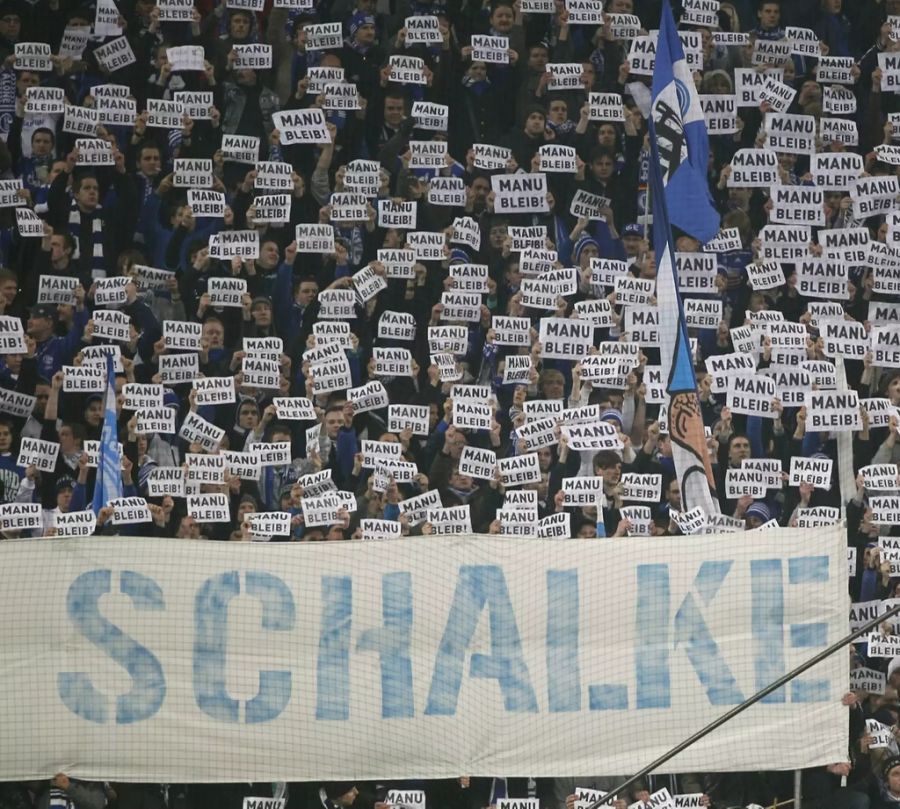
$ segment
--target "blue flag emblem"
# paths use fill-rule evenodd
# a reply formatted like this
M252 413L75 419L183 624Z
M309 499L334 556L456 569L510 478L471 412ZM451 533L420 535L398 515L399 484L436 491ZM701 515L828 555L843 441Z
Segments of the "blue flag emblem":
M702 242L710 241L719 231L720 219L711 199L707 177L709 146L706 124L691 72L687 64L668 0L664 0L652 84L651 122L655 133L660 166L671 223Z

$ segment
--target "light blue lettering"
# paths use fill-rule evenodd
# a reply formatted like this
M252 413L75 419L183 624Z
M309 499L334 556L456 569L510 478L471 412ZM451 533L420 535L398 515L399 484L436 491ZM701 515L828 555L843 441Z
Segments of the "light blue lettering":
M784 634L784 610L782 562L777 559L751 561L752 606L751 611L755 680L756 689L762 689L785 673ZM785 689L781 688L762 699L768 703L783 703L786 699Z
M67 594L67 610L70 619L85 637L125 669L133 680L130 692L116 697L115 724L131 724L151 717L159 710L165 698L166 684L161 664L151 652L104 617L99 610L100 597L111 590L112 571L99 569L80 574L73 582ZM63 703L75 714L89 721L105 725L109 720L107 698L94 686L88 674L83 672L61 672L58 676L58 692ZM120 576L120 592L130 597L136 611L163 611L165 607L162 591L153 579L133 571L123 571Z
M829 560L827 556L818 556L814 557L797 557L789 559L788 563L789 575L789 581L790 585L810 583L827 583L829 579Z
M637 708L667 708L671 705L669 660L670 590L668 564L638 565L637 574L637 588L635 662L637 690L636 702ZM708 561L701 564L693 583L694 592L685 596L674 617L673 649L683 644L689 661L706 689L708 698L712 704L718 705L739 703L743 698L735 679L723 658L697 603L708 606L717 594L732 565L732 561Z
M826 555L812 557L796 557L788 560L788 577L790 585L805 584L826 584L829 579L829 559ZM829 681L825 679L798 679L791 682L791 701L797 703L828 702L831 698L831 690ZM826 647L828 640L828 624L818 623L792 624L790 628L791 645L796 648Z
M378 652L380 660L382 687L382 718L410 718L415 714L410 646L413 611L411 576L408 572L396 572L382 575L382 601L383 627L362 632L357 643L357 650Z
M228 608L232 598L240 594L239 571L230 571L206 580L197 592L194 611L195 633L193 655L193 676L195 697L198 707L211 717L219 721L235 723L240 721L240 702L227 694L226 679ZM258 598L262 604L261 626L265 630L288 631L294 627L295 611L293 597L288 587L280 578L264 572L251 571L246 574L246 594ZM291 671L259 671L259 691L245 706L245 721L250 724L269 721L279 716L291 699Z
M547 589L546 658L548 677L548 705L551 712L579 711L581 707L581 691L578 652L579 630L579 594L577 570L549 570L546 575Z
M674 618L674 648L683 643L689 660L702 684L706 687L708 700L715 705L736 704L742 702L744 698L732 673L721 655L719 648L702 615L693 593L689 593L683 600ZM708 606L715 596L730 568L730 562L704 562L695 578L694 585L702 603Z
M345 720L349 718L350 702L349 658L352 617L352 581L350 577L323 576L321 582L321 593L322 605L317 666L317 696L316 719Z
M637 589L638 595L636 607L634 656L636 676L636 704L638 708L667 708L671 705L669 661L670 588L668 566L664 564L638 565L637 572Z
M199 708L214 719L235 723L239 722L239 701L228 697L225 680L228 609L229 601L240 592L239 571L231 571L206 580L195 595L194 615L193 680L195 698Z
M248 595L259 599L262 605L261 624L263 629L273 631L290 631L294 628L295 616L295 606L292 593L283 580L269 573L258 571L249 571L246 575L246 590ZM261 670L259 674L259 691L246 705L246 723L251 724L271 721L281 714L290 701L292 687L290 670Z
M487 605L490 619L491 655L472 654L470 668L471 677L496 679L503 695L506 710L512 712L537 712L538 706L522 651L521 642L504 574L498 565L461 566L452 604L437 656L425 712L429 715L455 715L462 679L466 653L476 629L482 611Z

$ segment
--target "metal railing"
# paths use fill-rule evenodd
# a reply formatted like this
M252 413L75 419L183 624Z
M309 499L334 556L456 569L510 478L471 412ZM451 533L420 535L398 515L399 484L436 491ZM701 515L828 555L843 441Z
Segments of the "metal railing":
M785 685L796 677L851 643L857 638L875 628L885 621L900 613L900 604L852 632L757 692L743 702L733 708L687 738L610 791L607 795L620 795L631 786L707 735L734 718L769 694ZM795 794L793 802L796 809L800 808L800 771L795 771ZM608 802L604 796L592 803L587 809L597 809Z

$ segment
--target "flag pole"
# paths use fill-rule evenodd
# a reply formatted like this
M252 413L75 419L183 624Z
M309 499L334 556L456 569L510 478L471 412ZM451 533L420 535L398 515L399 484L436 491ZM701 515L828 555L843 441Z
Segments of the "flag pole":
M769 694L791 682L798 676L842 649L859 637L876 628L885 620L900 612L900 604L882 615L878 616L859 628L854 630L814 656L780 677L679 743L652 762L611 790L607 795L620 795L643 777L657 770L676 755L682 752L755 704ZM599 809L610 804L604 796L593 801L586 809Z

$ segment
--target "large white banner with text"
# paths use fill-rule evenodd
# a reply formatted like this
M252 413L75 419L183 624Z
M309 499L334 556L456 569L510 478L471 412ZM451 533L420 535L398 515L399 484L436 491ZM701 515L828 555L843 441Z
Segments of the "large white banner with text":
M61 772L87 779L162 782L372 779L473 775L581 776L633 772L846 633L848 608L845 531L833 528L695 537L553 541L479 537L306 544L238 543L126 538L3 541L0 548L0 780L33 779ZM839 652L674 759L666 771L795 769L830 763L846 758L848 655Z

